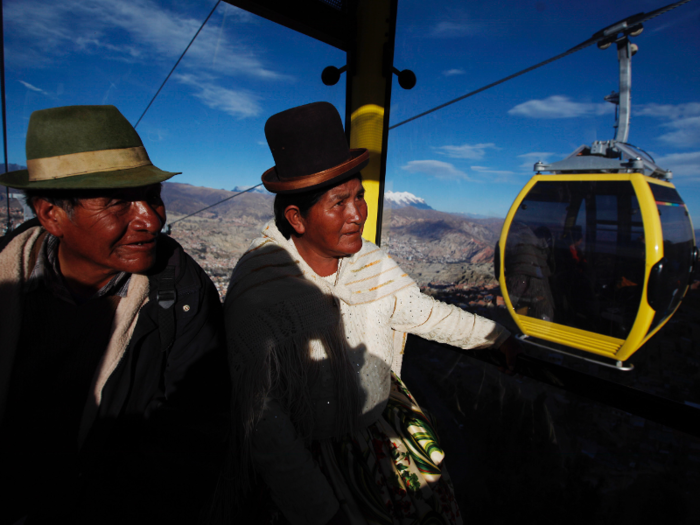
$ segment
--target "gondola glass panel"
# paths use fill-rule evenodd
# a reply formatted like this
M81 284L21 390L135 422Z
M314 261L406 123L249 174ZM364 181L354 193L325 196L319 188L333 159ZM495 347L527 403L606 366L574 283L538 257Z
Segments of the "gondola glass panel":
M679 305L689 284L691 273L688 269L693 266L695 239L688 211L684 203L674 188L657 184L650 184L659 215L663 236L663 259L652 268L648 293L649 304L656 310L648 335L653 335L675 311Z
M694 247L692 228L686 209L672 185L655 181L639 174L558 175L534 177L516 200L507 218L500 244L501 268L499 278L506 302L514 319L524 334L623 361L627 358L667 320L677 307L687 288ZM647 298L647 280L651 284Z
M147 2L128 0L119 3L120 16L115 18L111 2L73 2L68 9L63 2L23 0L14 4L5 26L7 95L8 148L10 159L24 166L26 121L33 111L51 106L83 104L114 104L134 124L153 162L161 168L183 173L164 183L162 195L169 215L166 229L209 275L223 298L234 265L273 214L273 196L261 188L235 197L240 191L259 184L261 174L275 164L265 139L264 126L268 116L291 107L322 100L332 103L345 116L345 81L331 87L321 83L321 71L330 64L346 64L346 52L224 2ZM52 31L40 31L42 38L35 38L36 12L50 22ZM210 17L192 43L192 38L210 13ZM15 226L22 222L18 206ZM156 27L156 31L142 31L142 26Z

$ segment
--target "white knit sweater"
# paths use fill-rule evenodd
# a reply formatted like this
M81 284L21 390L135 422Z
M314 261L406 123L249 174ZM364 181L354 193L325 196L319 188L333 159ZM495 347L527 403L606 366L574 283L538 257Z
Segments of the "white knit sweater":
M342 300L338 301L349 348L349 356L359 375L361 387L364 393L359 428L363 428L376 421L386 405L390 387L390 369L400 376L406 332L427 339L465 349L481 348L500 345L509 335L507 331L492 321L470 313L421 293L417 285L413 283L393 294L366 304L351 305ZM319 411L314 438L322 439L331 437L332 417L324 411ZM323 378L314 395L323 409L323 400L332 398L334 390L329 378ZM312 353L323 358L325 353L321 345L315 340L312 344ZM327 293L334 295L334 286L324 279Z

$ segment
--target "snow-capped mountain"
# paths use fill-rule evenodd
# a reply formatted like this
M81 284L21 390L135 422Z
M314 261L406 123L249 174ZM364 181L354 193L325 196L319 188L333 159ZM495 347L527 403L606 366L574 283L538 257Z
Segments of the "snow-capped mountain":
M249 191L249 193L255 193L267 195L270 195L270 192L269 192L261 185L252 190ZM237 192L242 192L247 190L251 187L249 186L236 186L230 191Z
M425 201L425 200L408 192L396 192L386 191L384 197L384 206L391 209L404 208L402 207L411 206L420 209L433 209Z

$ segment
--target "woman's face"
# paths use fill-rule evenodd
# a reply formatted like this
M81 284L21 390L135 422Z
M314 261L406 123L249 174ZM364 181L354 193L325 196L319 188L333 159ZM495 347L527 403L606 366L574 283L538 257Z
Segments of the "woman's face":
M354 178L327 191L316 204L309 209L306 217L302 219L305 229L301 238L306 245L322 257L344 257L358 252L362 246L362 241L361 237L367 216L367 205L364 198L365 191L360 178Z

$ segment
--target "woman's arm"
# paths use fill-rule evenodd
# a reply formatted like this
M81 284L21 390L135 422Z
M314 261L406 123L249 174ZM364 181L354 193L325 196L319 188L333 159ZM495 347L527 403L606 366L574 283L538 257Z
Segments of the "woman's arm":
M492 346L499 347L510 337L510 333L505 328L491 320L467 312L458 307L441 302L421 293L417 286L410 286L396 293L394 311L391 317L391 326L394 330L410 333L424 338L464 349L483 348Z

